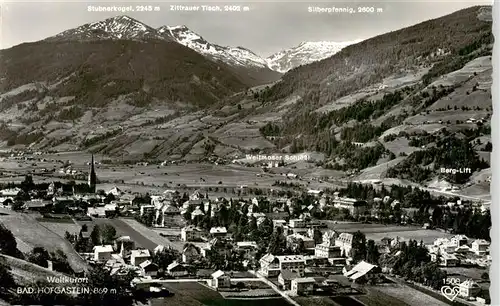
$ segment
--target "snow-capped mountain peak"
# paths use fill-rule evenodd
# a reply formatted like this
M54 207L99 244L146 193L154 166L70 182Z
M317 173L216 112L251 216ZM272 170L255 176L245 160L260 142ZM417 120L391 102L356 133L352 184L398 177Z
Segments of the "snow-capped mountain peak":
M117 39L128 39L132 40L141 39L165 39L153 28L131 17L124 15L109 18L101 21L85 24L79 27L62 32L54 36L48 38L47 40L94 40Z
M161 34L170 36L177 42L196 51L205 56L237 66L242 66L263 68L267 68L267 62L262 58L246 48L240 47L236 47L222 46L210 43L201 36L183 25L179 26L163 26L157 29Z
M354 40L356 41L338 42L323 41L309 42L302 42L297 46L293 48L281 51L270 56L266 60L269 67L274 70L283 73L298 66L307 64L327 58L334 55L347 46L361 42L363 40Z
M169 26L163 26L155 29L127 15L121 15L100 21L85 24L76 28L64 31L45 40L52 41L80 41L103 40L140 40L159 39L169 41L174 41L187 47L210 59L223 62L232 66L239 68L263 69L267 71L271 71L283 73L295 67L323 59L331 56L350 44L358 43L360 40L349 42L330 42L326 41L312 42L302 42L296 47L279 52L265 59L246 48L241 46L235 47L217 45L208 41L185 25Z

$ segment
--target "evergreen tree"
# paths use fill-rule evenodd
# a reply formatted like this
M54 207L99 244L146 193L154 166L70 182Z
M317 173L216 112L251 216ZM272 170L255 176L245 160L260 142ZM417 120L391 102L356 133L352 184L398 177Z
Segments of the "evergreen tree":
M95 225L90 235L90 240L94 246L101 245L101 236L100 229L99 225Z
M366 261L372 264L378 265L380 254L378 250L378 248L373 239L372 241L371 239L367 241L367 248Z
M366 238L365 236L362 232L358 231L353 234L351 256L352 257L354 262L358 262L366 259L367 251L366 242Z
M8 229L2 224L0 224L0 254L3 254L16 257L20 257L21 256L20 252L17 248L17 243L15 238L11 231Z

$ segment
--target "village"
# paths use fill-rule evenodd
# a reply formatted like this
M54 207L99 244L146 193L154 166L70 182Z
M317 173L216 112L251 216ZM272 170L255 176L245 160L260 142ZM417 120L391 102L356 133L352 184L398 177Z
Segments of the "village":
M43 219L68 220L81 228L76 232L65 231L64 237L89 265L104 265L111 275L124 275L133 271L136 276L129 285L151 293L167 292L166 284L194 282L216 291L228 298L243 297L247 298L280 297L297 306L296 297L319 296L356 296L364 293L363 285L374 286L395 282L411 282L436 295L450 277L460 288L459 299L487 305L489 296L484 288L465 273L458 278L453 269L487 271L491 263L490 242L483 239L473 239L461 234L439 234L424 241L410 234L405 237L399 234L415 223L414 209L402 209L400 201L390 198L358 199L342 196L339 191L328 194L320 190L310 190L302 196L281 197L271 201L264 196L242 199L211 197L209 193L197 190L189 194L169 189L160 194L142 195L123 191L116 187L106 191L96 191L97 179L92 156L87 184L70 187L52 182L45 191L33 191L21 197L23 186L0 190L0 203L5 208L28 214L40 214ZM381 239L371 239L370 226L378 226L375 221L382 218L388 209L392 219L399 223L397 232L388 231ZM442 204L443 209L476 205L462 200ZM337 214L343 214L346 221L317 217L332 210ZM430 273L423 270L406 276L404 269L420 269L420 263L427 269L435 269ZM413 228L414 232L431 231L431 222L426 222L419 228ZM156 243L151 234L161 238L165 243ZM476 206L476 212L485 213L488 209ZM25 185L36 185L27 178ZM446 272L436 273L435 268ZM429 213L435 216L435 208Z

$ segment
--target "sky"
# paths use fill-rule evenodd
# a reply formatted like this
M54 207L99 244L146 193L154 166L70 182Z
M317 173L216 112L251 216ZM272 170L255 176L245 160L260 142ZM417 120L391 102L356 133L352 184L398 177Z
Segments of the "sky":
M423 21L443 16L464 8L476 5L490 5L492 1L443 0L439 1L418 0L408 1L383 0L366 2L341 2L337 1L305 2L296 0L265 2L257 0L210 1L200 2L193 0L139 3L126 1L104 2L92 0L85 2L71 0L35 1L27 2L1 0L0 49L8 48L21 43L37 41L81 25L119 15L127 15L155 28L165 25L185 25L210 42L224 46L241 46L249 49L261 56L266 57L281 50L293 47L305 41L332 41L341 42L367 38L413 25ZM171 5L195 6L207 5L218 6L223 10L225 6L240 6L241 12L211 12L207 11L183 12L171 10ZM357 11L359 7L373 8L373 13L357 12L353 14L344 12L330 13L317 13L309 12L309 8L328 8L351 8ZM88 6L132 6L135 12L88 12ZM137 5L150 5L153 11L139 11ZM246 6L249 11L242 11Z

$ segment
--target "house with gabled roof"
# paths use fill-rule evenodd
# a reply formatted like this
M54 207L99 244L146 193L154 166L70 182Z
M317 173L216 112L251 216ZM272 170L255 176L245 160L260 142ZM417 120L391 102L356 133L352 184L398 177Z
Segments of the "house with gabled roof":
M227 231L226 227L212 227L210 230L210 235L212 235L214 237L225 237L227 235Z
M94 254L94 260L100 262L105 262L112 258L113 248L111 245L100 245L98 246L94 246L93 250Z
M192 244L187 244L184 248L182 252L182 262L186 263L190 263L196 260L200 257L200 252L196 246Z
M229 276L223 271L222 270L218 270L211 275L211 279L208 281L210 286L214 287L215 288L229 288L231 284L231 280Z
M149 260L147 260L138 265L140 266L141 274L143 276L148 276L153 277L157 276L158 270L158 265Z
M138 250L132 250L131 253L131 264L135 266L138 266L143 262L151 259L151 256L149 250L145 249L140 249Z
M286 270L281 270L281 271L278 277L278 282L281 286L283 290L290 290L291 286L291 282L293 279L300 278L300 274L296 272L290 270L284 269Z
M362 282L371 277L380 273L380 268L376 265L374 265L364 261L361 261L361 262L354 266L350 271L346 271L343 276L345 276L352 280L356 282Z
M181 229L181 240L186 242L189 241L197 241L201 239L203 232L202 230L192 225L190 225Z
M174 261L169 265L167 266L167 270L168 274L174 277L181 277L186 276L189 274L187 269L181 264L176 261Z
M265 276L268 277L278 276L280 272L280 270L279 259L275 256L269 253L265 255L259 260L260 264L260 273Z
M308 278L296 278L292 280L291 281L291 290L294 294L299 295L308 295L312 293L314 289L315 279L311 277L306 277Z

